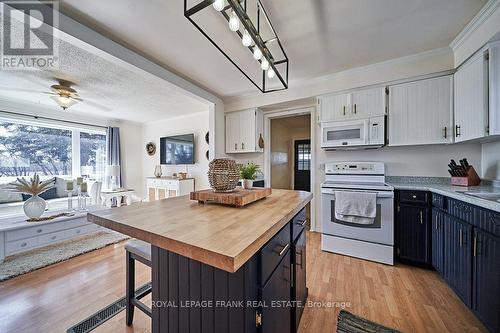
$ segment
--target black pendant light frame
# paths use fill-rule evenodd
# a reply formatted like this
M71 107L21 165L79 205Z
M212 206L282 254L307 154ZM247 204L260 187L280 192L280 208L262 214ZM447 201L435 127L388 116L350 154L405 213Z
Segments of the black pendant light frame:
M254 47L258 47L262 52L262 57L259 63L265 58L269 63L270 68L272 68L283 87L270 90L266 89L266 70L262 70L262 85L257 84L236 62L219 47L215 41L210 38L206 32L190 17L213 4L216 0L203 0L190 8L187 8L187 0L184 0L184 16L213 44L239 71L263 93L273 92L288 89L288 83L289 61L275 30L260 0L254 0L257 4L257 29L254 25L246 13L246 4L247 0L226 0L228 5L220 12L228 22L230 18L227 12L230 9L232 9L251 37L254 44L247 47L253 55ZM263 15L268 24L274 36L269 39L264 41L259 35L261 15ZM284 57L281 59L276 60L271 53L266 44L273 42L277 43ZM284 78L281 72L276 69L275 65L285 64L286 68ZM236 32L241 39L243 34L238 29Z

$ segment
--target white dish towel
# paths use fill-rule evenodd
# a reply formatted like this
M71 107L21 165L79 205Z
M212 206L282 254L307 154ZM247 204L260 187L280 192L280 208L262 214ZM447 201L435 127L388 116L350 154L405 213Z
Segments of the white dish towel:
M374 223L376 215L376 193L370 192L342 191L335 191L335 218L339 220L351 223L367 225Z

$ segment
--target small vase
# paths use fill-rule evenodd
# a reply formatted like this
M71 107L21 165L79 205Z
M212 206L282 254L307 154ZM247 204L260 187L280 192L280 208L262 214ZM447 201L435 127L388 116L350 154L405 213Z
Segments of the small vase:
M154 176L158 178L160 178L162 175L162 169L160 165L156 165L158 166L155 166L154 172Z
M242 186L243 188L248 190L252 189L253 185L253 180L244 179L242 182Z
M40 217L44 212L46 208L46 204L45 200L41 198L37 195L35 195L30 198L26 200L23 206L24 211L27 217L31 219L35 219Z

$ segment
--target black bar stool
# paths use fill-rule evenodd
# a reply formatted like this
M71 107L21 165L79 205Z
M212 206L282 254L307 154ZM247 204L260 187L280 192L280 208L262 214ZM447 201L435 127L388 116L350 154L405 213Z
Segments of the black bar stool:
M126 322L127 326L132 325L134 312L134 308L136 307L150 317L151 317L151 309L139 300L151 293L152 289L151 287L143 290L139 293L135 295L135 259L151 268L151 245L140 240L132 239L125 244L126 256Z

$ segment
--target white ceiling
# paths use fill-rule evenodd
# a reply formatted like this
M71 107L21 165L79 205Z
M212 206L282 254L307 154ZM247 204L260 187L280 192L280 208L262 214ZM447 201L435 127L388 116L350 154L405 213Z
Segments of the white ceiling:
M298 82L352 68L447 46L480 9L485 4L486 0L307 0L262 0L290 60L290 86ZM254 92L256 88L216 49L209 42L183 15L183 0L151 0L147 1L125 0L63 0L61 7L68 15L181 75L222 97ZM228 31L227 38L237 38Z
M32 106L38 104L50 109L81 116L128 120L138 122L145 122L174 117L186 114L208 111L208 105L201 102L180 92L165 81L148 73L139 70L133 71L122 66L63 41L59 41L59 52L60 66L58 70L52 71L29 70L5 71L0 71L0 99L12 102L17 102ZM57 83L56 78L71 81L83 101L64 111L53 101L47 93L51 92L50 86Z

